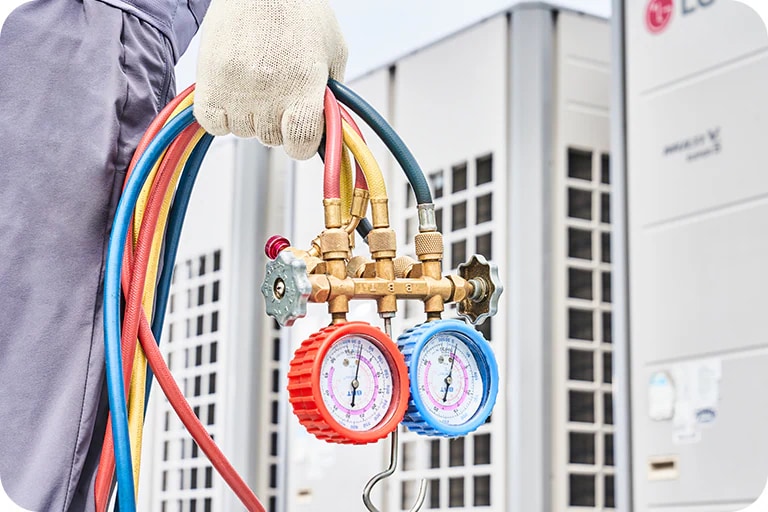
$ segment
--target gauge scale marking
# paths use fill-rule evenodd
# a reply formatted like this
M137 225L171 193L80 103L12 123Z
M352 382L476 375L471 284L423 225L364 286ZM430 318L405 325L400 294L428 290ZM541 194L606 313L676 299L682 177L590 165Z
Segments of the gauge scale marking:
M418 362L419 368L418 391L422 400L429 408L435 418L448 425L455 426L467 423L477 412L483 403L484 384L476 358L466 343L454 334L445 333L436 335L427 341L422 350Z
M379 424L388 413L394 393L392 376L387 358L377 345L363 336L350 335L340 339L328 350L322 362L320 383L323 402L331 416L343 427L352 430L368 430Z

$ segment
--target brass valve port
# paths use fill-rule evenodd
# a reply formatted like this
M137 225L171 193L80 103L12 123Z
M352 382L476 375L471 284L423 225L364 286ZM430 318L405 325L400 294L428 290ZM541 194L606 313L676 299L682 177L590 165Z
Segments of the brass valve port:
M350 256L349 237L345 230L341 228L339 223L339 227L326 229L320 236L320 246L325 266L326 274L331 277L342 280L347 278L347 266L346 261ZM346 315L349 310L348 302L349 298L344 294L333 296L330 294L328 302L328 309L331 314L333 319L333 323L340 323L346 321Z
M417 256L422 263L421 273L426 277L441 281L442 277L443 237L441 233L436 231L418 233L414 238L415 251ZM441 318L441 314L444 310L444 299L440 296L436 295L426 298L424 301L425 312L427 316L427 321L437 320Z

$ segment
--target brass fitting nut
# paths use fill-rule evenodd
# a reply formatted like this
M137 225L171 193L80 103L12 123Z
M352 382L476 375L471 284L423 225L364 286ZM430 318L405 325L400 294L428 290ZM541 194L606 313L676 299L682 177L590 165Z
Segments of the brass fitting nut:
M423 232L415 235L414 242L416 254L421 261L430 260L441 260L443 255L443 235L439 232Z
M465 299L467 295L470 291L470 286L468 282L460 276L456 275L448 275L447 278L452 284L453 288L452 295L450 299L451 302L459 302Z
M307 274L313 273L316 268L318 264L322 263L321 259L313 255L311 251L305 251L294 247L290 247L285 250L290 251L296 258L300 258L305 262L307 269Z
M323 261L322 259L315 257L308 256L304 258L304 260L307 266L307 273L310 274L314 273L317 268Z
M350 252L348 235L345 230L338 228L326 229L320 236L320 247L323 259L345 259L349 258Z
M409 277L410 272L413 268L418 262L411 258L407 256L400 256L393 260L395 276L397 278L404 278Z
M390 228L376 228L369 233L367 238L370 252L374 258L394 258L396 254L396 236L394 230Z
M366 264L370 262L368 259L362 256L353 256L349 261L347 265L347 275L350 277L357 278L362 277Z
M316 257L320 257L321 253L320 246L320 236L317 236L316 238L312 240L310 249L306 252L310 255L308 256Z
M309 298L310 302L317 303L322 303L327 301L331 292L331 285L328 276L324 275L310 275L310 281L312 285L312 290Z

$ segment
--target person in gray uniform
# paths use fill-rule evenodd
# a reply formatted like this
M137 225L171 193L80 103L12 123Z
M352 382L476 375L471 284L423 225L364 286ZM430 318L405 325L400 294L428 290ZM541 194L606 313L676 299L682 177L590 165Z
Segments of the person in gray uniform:
M0 511L69 511L94 510L93 485L106 423L107 408L101 303L105 255L112 219L130 160L138 141L155 115L175 95L174 66L203 20L194 115L205 129L216 135L255 136L268 145L283 144L290 157L308 158L316 151L323 131L322 108L324 86L329 76L342 80L347 49L327 0L34 0L20 6L8 17L0 32Z

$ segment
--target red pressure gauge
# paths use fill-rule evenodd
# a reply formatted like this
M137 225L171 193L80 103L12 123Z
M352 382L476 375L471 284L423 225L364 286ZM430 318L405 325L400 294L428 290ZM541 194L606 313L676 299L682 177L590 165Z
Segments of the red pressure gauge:
M288 376L289 400L301 424L316 437L329 442L345 444L366 444L376 442L391 433L402 420L408 404L409 384L404 358L393 341L382 331L364 322L350 322L328 326L303 342L291 361Z

